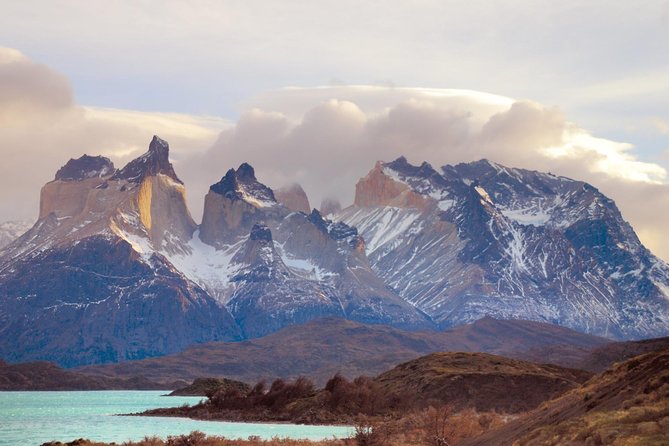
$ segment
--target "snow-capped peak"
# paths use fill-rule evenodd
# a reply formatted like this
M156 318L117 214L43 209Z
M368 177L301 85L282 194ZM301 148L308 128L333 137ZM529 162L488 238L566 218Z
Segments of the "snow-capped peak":
M242 163L237 170L233 169L229 169L219 182L211 186L210 190L231 200L242 200L256 207L263 208L272 207L277 204L273 191L268 187L257 181L253 167L246 163Z

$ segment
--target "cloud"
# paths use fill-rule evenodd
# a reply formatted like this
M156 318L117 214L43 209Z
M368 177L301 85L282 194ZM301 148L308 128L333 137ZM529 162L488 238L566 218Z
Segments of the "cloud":
M276 188L293 181L301 183L313 204L329 196L337 197L346 205L352 202L355 183L370 170L377 160L391 160L403 154L413 163L428 161L434 166L486 158L510 166L541 170L591 182L618 202L625 217L630 219L644 242L662 257L669 258L669 245L660 237L669 218L669 189L666 170L660 165L638 159L632 145L595 137L567 119L560 109L531 102L460 90L433 90L351 86L335 86L310 89L289 89L265 95L267 106L260 97L252 101L254 108L242 115L237 125L226 128L208 152L183 164L184 177L195 177L194 172L200 172L199 178L186 183L200 195L229 168L246 161L255 166L260 180ZM646 194L653 194L653 209L641 205ZM201 204L191 199L192 206L200 212Z
M104 108L83 107L75 103L71 86L65 77L45 66L33 62L17 50L0 47L0 151L3 161L0 165L0 176L3 186L0 190L0 220L34 218L38 212L39 190L69 158L76 158L84 153L107 155L120 165L145 151L153 134L160 134L177 148L171 155L177 161L196 152L206 150L216 139L221 129L228 125L222 119L178 114L142 112Z
M4 126L25 124L27 119L34 119L45 113L62 112L73 105L73 93L66 78L43 65L34 63L27 58L17 50L0 48L0 105L0 121Z
M669 244L663 236L669 216L669 189L666 170L660 165L639 159L631 144L598 138L568 120L560 109L533 102L467 90L356 86L337 86L313 88L292 88L269 92L249 100L235 124L216 117L78 106L66 78L46 66L34 63L18 51L0 47L0 148L4 162L0 166L0 220L34 217L38 211L38 191L68 159L85 153L109 155L118 166L144 151L153 133L168 139L177 172L187 185L189 204L196 219L201 215L204 194L228 169L246 161L254 165L260 180L275 188L296 181L302 185L315 205L325 197L335 196L346 205L352 202L355 183L379 160L392 160L403 154L413 163L427 161L436 166L486 158L511 166L541 170L589 181L618 202L624 216L629 219L646 245L662 257L669 259Z

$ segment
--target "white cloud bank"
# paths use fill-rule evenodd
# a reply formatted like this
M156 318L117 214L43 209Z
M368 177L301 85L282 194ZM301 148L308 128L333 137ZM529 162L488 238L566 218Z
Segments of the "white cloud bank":
M467 90L347 86L283 89L252 99L238 121L232 125L219 118L86 107L75 104L68 80L43 65L36 64L15 50L0 48L0 149L4 163L0 164L0 219L29 218L37 213L38 190L68 158L86 153L110 156L118 166L144 151L154 132L170 142L176 170L187 185L190 205L196 220L201 214L204 193L230 168L249 161L255 167L260 180L275 188L294 181L301 183L315 206L325 197L336 197L346 205L352 201L355 183L379 160L391 160L403 154L413 163L427 161L436 166L487 158L509 166L541 170L588 181L617 201L625 217L632 223L644 243L661 257L669 260L669 238L665 237L669 211L669 188L664 167L638 159L632 145L597 138L567 120L558 108Z
M199 171L201 180L216 181L226 168L246 161L255 166L260 179L274 187L293 181L301 182L314 206L323 198L334 196L346 205L352 201L356 181L370 169L376 160L391 160L403 155L416 164L428 160L434 167L486 158L510 166L546 171L590 182L618 202L625 218L633 224L644 243L662 257L669 258L669 243L664 235L669 215L669 189L666 170L660 165L638 159L632 145L595 137L567 120L558 108L471 91L357 86L337 86L311 89L293 88L271 93L250 102L251 109L242 115L236 125L223 131L216 143L207 153L186 162L183 167L188 171ZM206 187L194 178L190 186L204 191Z

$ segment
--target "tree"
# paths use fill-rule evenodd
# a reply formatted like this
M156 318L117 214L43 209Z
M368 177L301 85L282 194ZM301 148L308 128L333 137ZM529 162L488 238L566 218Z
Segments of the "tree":
M425 422L426 440L432 446L451 446L451 442L453 442L457 426L450 421L453 414L453 409L449 404L438 408L430 406L426 412Z

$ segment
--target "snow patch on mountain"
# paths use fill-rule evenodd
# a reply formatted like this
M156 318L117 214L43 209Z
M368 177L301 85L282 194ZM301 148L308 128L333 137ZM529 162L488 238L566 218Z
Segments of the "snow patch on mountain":
M551 218L551 213L547 212L539 206L532 206L532 207L516 209L509 209L501 208L500 210L505 217L522 225L543 226L547 224Z
M483 187L479 186L475 186L474 188L476 191L481 197L483 201L483 203L493 204L493 202L486 190Z
M312 260L303 258L298 258L285 250L284 245L274 242L274 246L280 256L282 261L293 273L302 278L310 280L321 281L326 281L328 282L336 276L336 273L327 270L321 267Z
M260 208L268 208L276 206L277 202L266 198L262 196L257 196L253 194L253 191L248 191L241 184L237 191L240 195L241 199L254 206Z
M244 239L232 245L217 249L204 243L199 239L199 231L195 231L192 238L187 245L189 249L188 253L164 254L173 265L189 279L206 290L215 298L224 303L228 296L226 292L231 288L231 279L245 266L232 262L232 259L244 242Z
M406 209L391 207L383 207L370 210L372 211L361 210L355 213L346 220L346 223L357 228L360 233L367 234L374 234L368 239L366 239L366 250L369 255L373 253L378 249L387 245L399 242L405 234L411 235L419 233L423 226L417 222L420 216L420 212L412 209Z

